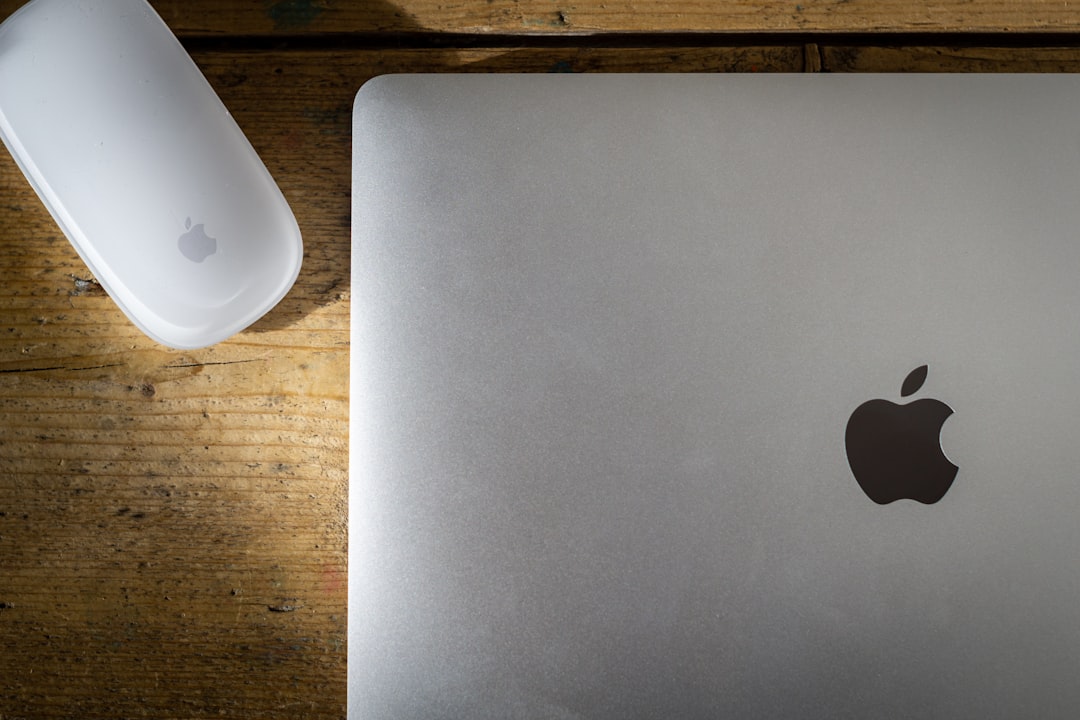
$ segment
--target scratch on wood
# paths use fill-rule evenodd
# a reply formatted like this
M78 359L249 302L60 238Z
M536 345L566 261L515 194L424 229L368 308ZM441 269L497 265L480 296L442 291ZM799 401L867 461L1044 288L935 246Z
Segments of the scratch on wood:
M66 369L62 366L49 366L51 367L31 368L0 369L0 374L26 373L37 372L43 372L61 370Z
M170 369L175 369L194 368L211 366L226 365L240 364L258 362L264 362L264 359L254 359L208 362L201 362L177 364L166 365L163 367Z
M268 605L267 607L270 612L281 613L286 613L293 612L300 608L297 606L289 604L281 604L279 605Z
M82 371L106 369L117 367L122 367L121 363L109 364L80 367L56 366L4 369L0 369L0 374L17 373L48 372L51 371Z
M522 24L525 26L537 27L536 26L564 28L570 26L570 21L569 17L565 11L557 10L551 18L538 18L522 17Z

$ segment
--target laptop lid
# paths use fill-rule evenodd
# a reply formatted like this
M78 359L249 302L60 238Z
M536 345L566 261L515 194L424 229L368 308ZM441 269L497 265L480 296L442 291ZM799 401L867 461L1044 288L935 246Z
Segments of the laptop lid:
M1080 78L1069 76L381 76L359 90L354 117L348 713L356 718L1075 717L1080 709L1080 430L1080 242L1080 132Z

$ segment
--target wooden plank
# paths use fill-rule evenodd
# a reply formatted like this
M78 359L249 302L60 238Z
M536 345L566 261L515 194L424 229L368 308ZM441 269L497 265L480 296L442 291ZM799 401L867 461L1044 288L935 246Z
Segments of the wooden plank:
M821 48L822 67L824 71L841 72L1080 72L1080 49L1051 47L1023 49L972 47L965 48L945 47L860 47L829 46Z
M262 3L258 11L243 8L230 12L216 9L198 13L200 3L174 0L157 3L162 13L188 34L228 34L252 29L269 33L416 32L540 35L579 33L784 32L1031 32L1080 30L1080 9L1066 0L1033 3L1020 0L947 0L930 4L896 0L767 0L748 3L740 0L685 0L662 2L623 0L599 2L558 2L554 0L494 0L487 2L429 0L371 1L356 4L322 1Z
M202 53L195 58L249 136L292 204L305 239L305 263L295 289L267 318L233 340L201 351L172 351L156 345L133 328L98 287L5 152L0 154L0 441L0 648L0 718L130 717L337 718L344 715L345 673L350 134L351 103L357 87L374 74L405 71L722 70L801 70L801 47L658 50L544 50Z
M1080 31L1080 9L1066 0L945 0L933 3L914 3L904 0L683 0L659 2L620 0L559 2L555 0L490 0L486 2L430 0L339 2L335 0L265 0L261 2L218 2L214 0L151 0L161 14L180 36L280 35L285 36L362 33L431 33L530 36L551 36L604 33L807 33L856 32L879 33L961 33L984 32L1031 33ZM22 4L23 0L0 0L0 17L5 17Z

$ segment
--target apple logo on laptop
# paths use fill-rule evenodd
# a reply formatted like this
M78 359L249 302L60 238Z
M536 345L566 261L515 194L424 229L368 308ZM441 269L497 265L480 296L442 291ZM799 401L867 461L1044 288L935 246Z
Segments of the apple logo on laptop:
M901 499L911 499L928 505L940 500L951 486L959 469L944 455L940 440L941 429L953 410L940 400L925 398L905 404L897 404L884 399L872 399L856 408L848 421L845 438L848 461L857 482L871 500L882 505ZM928 367L924 364L910 373L901 386L901 396L906 397L918 392L926 379Z
M204 224L200 223L193 226L189 216L185 223L186 232L179 237L178 246L181 253L185 258L197 263L201 263L217 252L217 239L207 235L204 228Z

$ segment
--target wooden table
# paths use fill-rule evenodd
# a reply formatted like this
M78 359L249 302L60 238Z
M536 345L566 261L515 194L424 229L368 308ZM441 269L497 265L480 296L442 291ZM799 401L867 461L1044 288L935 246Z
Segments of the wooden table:
M155 0L156 8L188 47L283 189L305 236L305 264L295 288L271 314L229 342L191 353L158 347L130 325L90 275L5 152L0 158L0 719L128 717L329 718L345 715L346 639L350 112L353 95L366 79L387 72L776 71L1076 71L1080 60L1080 10L1065 1L942 0L926 6L904 0L675 0L662 2L519 0L282 1ZM0 0L0 19L22 2Z

